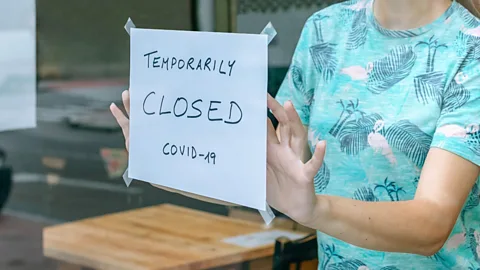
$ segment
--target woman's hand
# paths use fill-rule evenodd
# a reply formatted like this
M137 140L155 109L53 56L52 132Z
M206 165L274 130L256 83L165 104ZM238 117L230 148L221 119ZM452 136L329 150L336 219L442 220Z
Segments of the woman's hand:
M291 102L287 102L284 107L269 95L268 98L268 107L279 122L278 129L278 136L269 118L267 121L268 130L267 151L267 200L270 205L301 224L306 224L315 219L314 213L317 206L317 198L314 189L313 179L323 164L326 146L324 142L318 143L311 159L305 163L302 161L302 157L306 141L306 132Z
M122 93L122 99L125 110L127 114L126 116L120 109L119 109L117 105L113 103L110 105L110 109L117 122L121 128L125 139L125 143L127 151L128 151L129 147L129 125L130 103L130 97L129 92L130 91L126 90Z
M290 140L290 144L292 149L297 156L301 157L302 161L306 162L312 157L310 149L308 145L307 129L302 123L299 116L291 102L286 102L284 109L269 93L268 95L268 107L272 110L270 107L276 108L276 112L271 111L279 121L278 117L282 117L282 120L287 121L290 128L292 135ZM282 129L277 129L276 135L281 142L281 137L280 130ZM277 111L279 110L284 110L285 113Z

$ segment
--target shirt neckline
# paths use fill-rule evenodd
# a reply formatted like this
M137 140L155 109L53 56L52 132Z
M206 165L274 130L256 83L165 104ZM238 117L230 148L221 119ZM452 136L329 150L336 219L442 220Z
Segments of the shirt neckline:
M410 38L418 36L423 34L433 29L441 28L443 24L454 12L455 8L458 3L454 0L447 10L439 17L432 22L426 25L416 28L405 30L393 30L382 27L375 17L373 10L375 0L364 0L369 1L366 6L367 18L368 21L371 26L382 35L392 38Z

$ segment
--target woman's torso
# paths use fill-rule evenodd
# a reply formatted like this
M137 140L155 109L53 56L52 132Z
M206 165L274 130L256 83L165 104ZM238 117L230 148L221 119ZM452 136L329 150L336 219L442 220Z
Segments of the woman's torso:
M314 71L303 71L309 67L294 66L289 76L294 87L311 95L308 121L310 146L321 140L326 140L328 144L325 164L315 178L316 193L336 195L366 201L396 201L413 199L423 164L430 147L443 143L433 135L441 128L444 134L468 132L475 126L452 129L452 126L437 127L442 111L454 110L469 100L469 90L461 87L463 76L458 72L465 63L466 52L472 45L472 40L480 44L479 40L470 38L461 30L461 26L474 27L480 26L460 4L454 3L445 14L430 25L410 31L390 31L382 28L375 22L371 12L371 1L350 1L330 7L312 16L309 20L314 29L308 37L310 55ZM479 202L476 184L445 248L430 258L414 255L376 252L355 247L318 232L320 269L456 269L479 268L480 218L477 214ZM308 89L307 80L302 74L316 75L314 88ZM446 89L454 89L455 95L449 99ZM278 100L287 92L280 90Z

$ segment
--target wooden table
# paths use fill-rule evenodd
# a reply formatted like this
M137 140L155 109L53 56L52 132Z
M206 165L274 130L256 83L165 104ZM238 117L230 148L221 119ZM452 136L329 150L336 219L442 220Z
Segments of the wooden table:
M154 270L161 269L208 269L240 263L266 257L272 256L274 247L270 244L258 247L250 248L224 243L224 239L236 236L271 230L266 228L261 224L239 220L167 204L129 211L45 228L43 234L43 246L45 256L61 261L85 267L97 269L133 270L138 269Z

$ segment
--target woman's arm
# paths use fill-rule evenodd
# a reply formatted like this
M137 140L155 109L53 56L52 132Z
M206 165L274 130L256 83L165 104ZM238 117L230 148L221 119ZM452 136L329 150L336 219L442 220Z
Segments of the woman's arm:
M449 236L464 204L470 192L480 173L480 167L473 163L456 155L441 149L431 148L421 174L417 191L413 200L396 202L366 202L345 198L331 196L317 195L318 200L312 220L305 225L344 241L364 248L389 252L414 253L429 256L433 255L442 247Z

